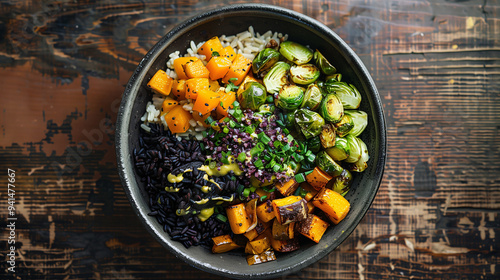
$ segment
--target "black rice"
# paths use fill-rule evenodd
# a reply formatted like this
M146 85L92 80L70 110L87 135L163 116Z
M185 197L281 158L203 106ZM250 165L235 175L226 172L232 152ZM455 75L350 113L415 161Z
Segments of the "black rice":
M211 177L208 181L204 179L205 172L192 167L192 172L183 172L183 181L176 183L170 183L167 178L169 173L178 175L190 166L199 166L205 160L198 141L184 139L180 140L169 131L164 129L162 124L149 124L150 132L141 130L139 138L139 146L133 152L136 170L145 186L149 196L150 211L149 215L155 217L172 239L180 242L187 248L200 245L206 247L212 247L212 237L224 234L231 234L230 226L227 221L222 221L216 218L218 213L226 214L221 206L215 204L213 198L230 200L236 198L235 191L237 185L242 183L240 178L231 173L227 175L218 177ZM202 222L197 215L203 208L214 207L215 213ZM208 199L207 205L201 205L202 199ZM203 190L204 186L210 186L210 191Z

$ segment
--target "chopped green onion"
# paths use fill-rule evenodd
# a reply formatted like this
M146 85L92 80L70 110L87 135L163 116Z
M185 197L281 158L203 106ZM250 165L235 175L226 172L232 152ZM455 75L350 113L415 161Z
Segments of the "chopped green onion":
M229 133L229 129L226 127L224 127L223 130L224 133L227 134Z
M298 154L294 154L293 157L297 162L301 162L304 158L302 155Z
M268 189L269 186L262 187L262 188L265 192L269 192L270 193L275 191L276 189L275 190L274 186L270 185L272 186L271 189Z
M217 214L216 217L216 218L222 222L227 222L227 217L221 214Z
M275 149L281 149L279 148L283 147L283 143L280 141L277 140L273 142L273 145Z
M230 120L229 123L230 127L232 128L236 127L236 123L232 120Z
M285 144L282 149L282 150L286 152L287 151L291 148L290 147L288 144Z
M258 140L267 145L271 140L264 132L262 132L258 134Z
M310 170L303 173L306 175L306 176L312 173L313 171L314 170Z
M246 160L246 156L245 152L241 152L238 156L237 159L238 161L243 162Z
M306 180L304 173L298 173L300 174L296 174L295 177L296 182L299 183L305 182Z
M255 192L256 191L256 187L254 186L249 188L251 192Z
M285 134L289 134L289 130L287 128L283 128L283 133Z
M254 166L259 169L263 169L264 165L260 159L258 159L254 162Z
M307 156L307 160L310 162L314 162L316 157L314 154L309 154L311 155Z
M246 188L243 190L243 194L242 192L243 197L248 197L250 194L250 189L249 188Z
M278 164L277 164L273 166L273 171L275 172L279 172L281 170L281 166Z
M249 134L252 134L255 130L256 129L252 126L247 126L244 131Z
M276 120L276 122L279 126L283 127L286 125L280 120Z
M267 197L267 195L263 195L265 196L260 197L260 201L264 201Z

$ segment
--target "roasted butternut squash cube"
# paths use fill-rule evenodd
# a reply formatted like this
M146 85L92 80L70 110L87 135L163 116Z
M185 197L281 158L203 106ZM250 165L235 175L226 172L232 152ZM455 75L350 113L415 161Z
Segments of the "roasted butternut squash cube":
M287 240L281 240L271 239L271 245L274 250L280 252L291 252L296 250L300 248L300 244L297 238L293 239Z
M245 248L245 253L250 254L260 254L270 249L271 247L270 240L266 237L262 237L264 238L254 240L252 241L248 241Z
M275 215L271 201L267 201L257 206L257 214L258 218L264 222L268 222L272 220L275 216Z
M283 225L278 222L279 221L275 219L272 226L272 234L273 239L278 240L286 240L293 239L294 237L294 230L295 222L293 222Z
M158 70L151 79L148 83L147 86L153 90L156 93L163 94L161 95L167 96L170 94L174 80L174 79L169 76L166 72L162 70Z
M250 226L251 222L249 217L248 217L244 202L239 204L229 206L226 208L226 212L231 229L232 230L234 234L241 234L245 233Z
M293 178L290 179L290 180L282 184L283 183L277 183L275 186L278 191L284 196L288 196L293 194L298 187L299 185L295 179Z
M308 210L307 203L302 197L298 196L289 196L287 197L278 199L274 199L272 202L273 210L277 219L280 224L287 224L293 222L300 221L306 218Z
M319 168L320 167L315 167L312 172L307 175L306 176L306 181L315 189L319 191L320 189L324 188L327 184L333 177Z
M317 216L313 214L309 214L307 218L298 223L297 227L297 231L303 235L317 243L319 242L329 225L329 223L322 220Z
M230 251L237 248L239 248L242 246L237 245L232 239L230 235L220 235L222 236L217 236L212 238L214 244L212 248L212 252L215 253L222 253Z
M350 203L343 196L332 190L327 188L320 190L313 200L313 204L327 214L334 223L337 224L345 218L348 213L350 209Z

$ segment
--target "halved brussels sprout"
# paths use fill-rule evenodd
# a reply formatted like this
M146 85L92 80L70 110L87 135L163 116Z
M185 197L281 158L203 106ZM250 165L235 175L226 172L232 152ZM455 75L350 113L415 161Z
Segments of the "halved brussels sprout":
M304 99L304 90L303 88L293 84L287 84L280 89L277 97L274 101L276 106L282 109L290 111L299 108L302 103Z
M307 145L308 149L312 151L314 153L318 153L321 148L321 141L319 137L320 136L317 136L312 138L307 141Z
M310 84L305 91L304 100L300 108L304 108L315 111L320 105L323 97L321 89L317 84Z
M335 73L337 71L335 67L317 50L314 53L313 58L314 56L315 63L321 70L322 73L326 75L331 75Z
M334 123L339 122L342 118L344 114L344 110L343 105L341 101L337 96L336 94L329 94L324 98L323 99L319 110L321 114L326 121Z
M367 161L368 163L369 157L369 156L366 144L359 138L356 137L361 151L360 157L356 162L352 163L345 163L346 168L350 170L350 171L359 172L363 172L368 166Z
M272 67L262 80L266 88L268 93L273 94L278 93L281 88L288 82L287 77L288 72L291 66L291 65L285 62L277 61Z
M344 169L340 175L336 177L335 177L330 181L332 185L331 186L332 190L342 195L343 197L349 191L352 181L353 177L351 172L347 169Z
M332 124L325 124L323 127L321 132L319 136L321 143L322 147L326 149L335 146L335 142L336 136L335 130Z
M257 82L249 82L244 85L244 90L239 97L239 101L242 107L250 109L255 111L263 104L265 104L267 96L266 88L261 84Z
M343 169L340 165L336 162L324 151L320 151L316 156L316 163L317 165L320 169L334 177L338 176L342 173Z
M348 158L350 154L350 148L348 142L346 138L338 137L336 137L335 142L335 146L330 148L326 149L326 151L334 160L339 162L344 160Z
M341 82L342 74L340 73L336 73L331 75L330 75L325 78L325 82Z
M272 66L278 61L280 57L280 53L276 50L271 48L266 48L264 49L258 53L252 62L252 71L256 74L268 69Z
M325 123L324 119L317 113L313 111L307 109L298 109L295 113L295 122L298 127L304 136L309 139L320 134L322 130L322 128Z
M341 101L345 109L358 109L361 102L361 95L354 85L349 85L344 82L333 82L333 79L328 82L324 82L324 90L328 93L332 94L336 94Z
M354 126L350 132L348 133L355 136L359 136L364 130L367 126L368 122L368 116L366 112L358 110L346 110L344 111L345 115L346 115L350 116L353 122Z
M304 64L300 65L295 65L291 66L290 71L291 78L294 83L302 85L307 85L312 83L317 80L317 79L320 75L320 71L319 70L315 65L311 64Z
M298 43L290 41L285 41L281 43L279 47L279 51L287 60L291 61L296 64L299 65L307 63L311 60L313 56L313 52L311 50L304 46Z
M349 147L350 153L347 159L345 159L345 162L351 163L355 163L356 162L361 158L362 150L361 143L362 141L357 137L350 134L349 134L345 137L348 143Z
M343 137L347 135L353 128L354 127L354 123L350 115L346 114L345 115L345 111L344 111L344 115L341 120L340 122L334 124L337 134L339 137Z

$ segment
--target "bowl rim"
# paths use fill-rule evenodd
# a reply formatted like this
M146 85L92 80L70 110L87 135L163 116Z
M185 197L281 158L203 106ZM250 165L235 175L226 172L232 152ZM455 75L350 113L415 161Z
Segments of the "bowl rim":
M150 49L141 61L127 83L120 105L117 117L115 133L115 143L118 173L125 192L134 211L151 235L161 244L177 257L192 266L204 271L221 276L243 279L248 277L273 278L297 272L325 257L341 245L354 230L368 211L379 189L383 176L386 157L386 124L381 101L378 91L372 78L361 60L347 44L332 30L322 23L301 13L281 7L267 4L246 3L229 5L205 11L195 15L175 26ZM293 19L329 38L334 40L340 50L360 71L359 75L362 75L373 95L372 113L378 121L378 125L375 131L378 135L380 144L376 149L378 153L378 161L371 164L377 164L374 186L367 200L362 202L361 214L356 216L351 224L339 239L338 245L302 260L291 266L271 272L248 274L225 270L202 263L171 245L167 235L155 229L148 215L149 211L149 206L140 201L142 197L139 189L132 184L135 180L132 164L126 160L130 158L130 143L128 137L130 122L129 116L132 110L132 101L130 96L137 92L145 74L159 55L162 49L166 48L165 42L174 41L182 30L193 28L202 21L218 17L227 12L255 11L279 15Z

